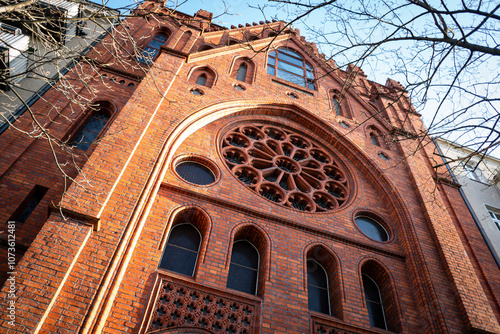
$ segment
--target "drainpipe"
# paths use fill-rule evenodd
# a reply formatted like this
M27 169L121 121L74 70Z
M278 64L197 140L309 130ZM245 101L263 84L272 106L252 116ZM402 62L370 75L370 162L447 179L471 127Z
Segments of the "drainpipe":
M493 248L482 227L478 219L464 193L460 186L459 192L469 211L473 219L483 238L493 257L498 267L500 268L500 260L497 255ZM435 139L436 138L431 138L437 148L438 152L442 159L453 181L458 184L457 180L450 168L442 153L440 148Z

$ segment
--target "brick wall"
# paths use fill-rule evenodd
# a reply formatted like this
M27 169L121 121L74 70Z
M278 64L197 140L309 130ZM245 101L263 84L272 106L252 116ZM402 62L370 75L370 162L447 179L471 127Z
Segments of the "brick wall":
M294 48L315 68L316 90L307 89L266 73L266 52L256 54L243 44L225 46L227 40L242 40L247 34L260 37L252 42L253 49L267 45L273 38L266 38L269 28L282 26L281 22L224 30L203 19L177 28L168 17L161 20L128 19L126 24L140 46L156 31L169 31L169 38L150 70L117 62L93 75L89 83L99 100L111 101L116 108L105 134L77 164L81 171L68 170L75 180L61 200L62 215L55 210L47 217L47 206L62 196L64 181L51 159L51 153L45 141L29 139L12 129L0 136L0 183L4 208L1 221L6 221L34 183L51 189L30 218L19 230L18 240L28 249L16 268L18 281L16 327L9 326L7 314L1 315L0 328L17 332L145 332L158 327L175 332L238 328L243 331L245 324L231 325L231 311L220 305L222 318L200 314L200 304L189 311L189 299L161 301L163 283L192 294L199 303L202 295L227 305L252 305L258 309L253 333L303 333L310 332L382 333L370 325L360 274L366 271L380 286L391 331L409 333L431 333L498 332L500 313L498 308L499 274L455 190L435 184L430 151L424 151L405 135L424 127L396 83L389 81L386 86L375 84L351 67L350 73L358 73L348 90L342 89L348 73L326 67L316 49L292 30L276 38L274 46ZM303 136L332 156L347 178L348 197L340 208L331 211L310 213L273 203L235 178L222 153L222 137L239 124L272 125ZM193 278L158 268L168 234L175 222L186 217L196 220L203 239ZM257 297L226 288L232 245L235 239L249 239L262 254ZM329 276L333 317L308 311L306 259L313 249L329 260L324 263ZM216 183L204 187L182 180L174 170L176 161L192 158L216 170ZM365 236L353 221L358 213L379 219L390 235L389 242L377 242ZM61 111L77 119L84 111L73 112L59 92L51 90L33 108L43 115L59 104ZM50 129L62 139L75 129L75 124L63 117L56 121L46 117ZM348 108L349 117L337 116L331 100L333 91L343 92L342 108ZM251 60L247 81L236 81L235 74L243 56ZM211 87L197 85L192 78L202 68L209 69ZM103 64L112 59L103 43L91 56ZM385 140L381 147L373 145L368 134L374 125ZM27 114L16 124L28 130L32 124ZM197 53L193 51L206 43L219 47ZM168 307L170 315L158 316L157 308ZM90 179L91 192L77 185ZM0 295L5 298L9 289L5 285ZM81 85L79 94L91 94ZM203 95L194 95L191 89L199 89ZM201 36L199 26L208 28Z

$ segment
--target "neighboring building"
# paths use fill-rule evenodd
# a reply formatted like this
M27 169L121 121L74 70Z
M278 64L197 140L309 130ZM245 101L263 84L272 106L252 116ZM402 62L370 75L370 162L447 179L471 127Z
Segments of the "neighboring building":
M441 138L436 138L442 154L449 167L460 185L466 198L473 210L486 237L497 257L500 258L500 165L500 160L491 156L485 155L478 155L472 150L468 148Z
M201 9L193 16L165 9L162 1L147 1L86 56L89 61L76 65L63 78L74 85L66 97L59 89L50 89L33 106L49 134L73 147L51 147L26 114L16 122L17 129L35 131L30 138L11 127L0 136L0 216L4 233L0 234L1 269L5 283L1 291L0 332L71 333L500 333L500 275L497 267L460 196L457 186L446 174L435 176L432 141L415 137L425 129L401 85L389 78L384 86L370 81L355 65L341 71L285 22L260 22L225 28L212 23L212 14ZM67 102L75 96L91 102L86 108Z
M110 27L116 23L119 12L85 0L78 1L60 0L41 0L26 9L32 16L28 16L25 12L2 13L4 22L0 22L0 133L26 111L27 107L31 105L58 81L59 77L64 75L82 55L89 51L93 45L107 34ZM42 22L28 23L43 18Z

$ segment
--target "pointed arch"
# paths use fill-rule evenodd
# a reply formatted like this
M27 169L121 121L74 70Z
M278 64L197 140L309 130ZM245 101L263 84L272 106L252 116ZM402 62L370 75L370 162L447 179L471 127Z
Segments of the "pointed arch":
M352 118L352 114L350 108L349 109L349 104L344 94L342 94L339 90L335 89L334 89L329 92L329 93L331 108L336 115L345 117L350 119Z
M212 220L208 213L202 208L196 205L189 205L176 208L171 212L169 220L166 225L159 247L163 252L159 265L159 267L169 270L173 270L164 266L168 261L168 256L165 255L169 244L169 240L172 236L173 231L179 226L189 224L198 232L200 237L198 250L197 251L197 257L195 261L191 276L195 277L199 263L203 262L205 255L212 224ZM185 228L181 230L186 230Z
M340 265L340 261L338 257L330 248L323 244L319 243L311 243L304 248L304 276L306 281L304 285L308 293L309 309L341 318L343 310L342 299L343 294L341 285L342 285ZM311 285L310 278L314 278L313 276L322 276L321 269L323 269L326 275L326 289L321 287ZM324 307L326 301L328 310L323 309L318 310L315 306ZM314 267L316 262L320 267ZM311 269L311 263L313 266Z
M371 258L363 260L360 264L359 276L360 278L360 285L363 292L364 305L368 312L370 324L375 327L395 332L401 332L402 329L400 315L401 314L396 292L395 286L387 268L381 264L378 260Z
M92 144L101 138L106 129L111 122L110 121L113 117L115 113L115 106L110 102L105 100L102 100L91 103L85 112L83 118L78 122L78 127L72 132L73 134L68 136L69 145L84 151L88 151Z
M142 55L136 59L143 63L148 64L153 62L159 54L161 46L165 45L170 37L172 33L167 28L163 27L152 32L152 36L148 41L148 42L143 48Z
M268 53L267 70L268 74L304 87L312 90L316 90L315 77L313 67L309 64L301 53L293 49L286 47L281 47Z
M255 63L250 59L246 57L239 57L234 59L231 67L230 76L235 79L246 83L251 84L254 82L255 72Z
M217 80L216 70L215 72L211 67L207 66L202 66L204 67L198 67L194 68L190 71L189 78L189 82L210 88L212 88L215 84Z
M226 267L229 267L228 276L231 271L232 257L235 243L239 241L246 241L252 245L257 251L259 260L255 295L263 297L265 292L265 283L268 279L270 264L270 256L271 250L270 237L264 229L255 223L251 222L248 222L237 225L231 232L231 246L228 252Z
M159 188L174 158L176 151L189 136L203 127L221 118L241 115L247 118L253 115L259 116L268 115L275 117L284 117L300 124L307 128L315 128L315 137L329 144L345 157L349 158L353 165L357 167L359 172L351 176L353 181L357 183L359 175L365 175L369 182L385 201L392 222L396 232L403 238L407 238L407 243L400 244L402 248L408 251L408 258L412 260L405 264L411 274L415 274L419 271L422 277L417 280L415 288L419 293L426 289L430 289L429 280L430 274L428 270L419 266L424 260L424 254L418 247L418 235L404 197L388 176L374 160L348 138L337 139L343 135L329 123L290 100L285 103L278 103L272 98L256 98L242 101L236 98L220 102L203 104L187 112L185 118L178 122L165 140L159 159L160 164L155 181ZM352 196L357 196L357 189L355 189ZM425 302L426 307L431 305L426 301ZM431 296L436 296L431 290ZM438 310L441 316L442 311Z
M373 125L367 125L365 132L366 130L367 139L371 144L372 145L380 147L380 148L389 150L389 146L387 144L382 132L381 132L377 126Z

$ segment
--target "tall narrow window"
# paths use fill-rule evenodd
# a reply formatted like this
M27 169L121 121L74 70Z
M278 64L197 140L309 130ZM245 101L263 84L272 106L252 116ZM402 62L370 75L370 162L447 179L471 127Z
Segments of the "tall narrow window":
M247 70L247 65L244 63L243 63L239 66L236 79L244 82L246 78Z
M339 100L337 96L334 96L332 100L333 104L336 114L337 115L342 116L342 114L341 105Z
M301 55L296 52L286 48L281 48L277 50L270 52L268 57L267 72L269 74L275 76L313 90L315 89L314 80L314 74L311 65L306 62Z
M197 77L196 84L203 86L206 86L207 78L206 74L205 73L201 74L198 78Z
M139 57L139 61L144 62L142 63L150 64L158 54L161 46L167 41L167 36L164 34L159 33L161 34L156 34L149 43L147 47L142 52L143 56Z
M387 330L387 325L381 296L380 291L378 286L372 278L365 274L362 274L362 278L366 304L368 310L370 322L371 326Z
M380 146L379 141L376 134L374 132L370 132L370 139L372 144L376 146Z
M258 282L259 268L259 253L255 247L247 240L241 240L234 243L232 253L230 265L227 282L227 287L233 289L251 294L256 295Z
M36 208L48 190L49 189L42 186L36 185L31 191L18 208L14 213L9 220L14 221L21 222L25 223Z
M87 151L90 146L95 140L98 136L108 121L110 116L106 109L102 108L93 113L87 120L83 127L74 138L71 142L70 145L82 150Z
M310 310L330 315L329 289L328 288L328 276L325 270L316 260L312 259L307 259L307 277L308 299L308 306Z
M175 225L170 233L159 268L165 269L189 276L193 276L198 256L201 240L201 235L197 229L190 223Z

